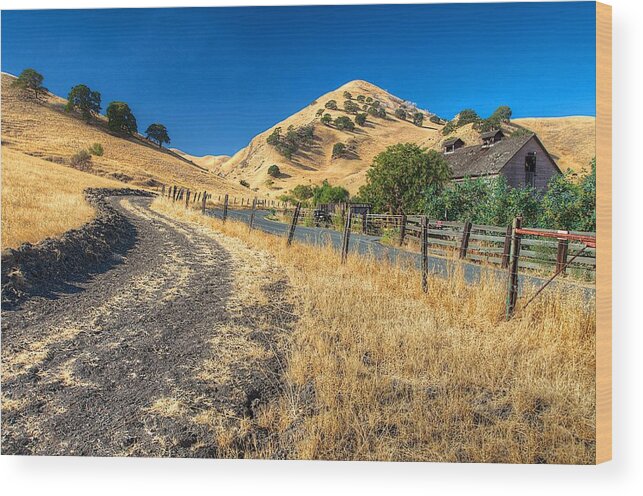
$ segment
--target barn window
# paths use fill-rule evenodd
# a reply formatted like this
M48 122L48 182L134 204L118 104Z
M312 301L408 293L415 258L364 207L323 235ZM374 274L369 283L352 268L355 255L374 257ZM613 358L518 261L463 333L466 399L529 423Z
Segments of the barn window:
M536 161L536 152L530 152L526 155L525 162L525 186L535 187Z

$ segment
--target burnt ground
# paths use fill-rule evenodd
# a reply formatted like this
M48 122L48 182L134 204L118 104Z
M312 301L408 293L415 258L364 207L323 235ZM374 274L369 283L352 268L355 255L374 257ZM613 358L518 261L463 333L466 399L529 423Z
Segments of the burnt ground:
M288 298L288 280L267 254L253 252L238 241L165 217L149 209L151 198L128 196L109 199L114 208L128 219L134 231L133 244L120 260L103 271L70 283L65 291L31 297L16 308L2 312L2 454L209 457L245 455L246 443L260 448L264 435L253 420L262 405L278 395L281 384L281 355L294 320Z

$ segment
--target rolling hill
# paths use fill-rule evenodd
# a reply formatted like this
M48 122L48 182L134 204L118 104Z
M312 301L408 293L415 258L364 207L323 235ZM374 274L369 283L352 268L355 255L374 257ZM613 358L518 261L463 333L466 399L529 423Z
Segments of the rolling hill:
M12 87L14 76L2 72L2 124L1 128L2 146L56 163L69 164L71 156L95 143L100 143L104 149L104 155L92 157L91 173L141 187L155 187L162 183L217 192L235 192L248 191L237 183L233 184L167 149L160 149L141 136L125 137L111 133L106 126L106 120L102 115L88 124L79 117L63 110L67 100L48 93L38 101L25 97L24 93Z
M367 171L376 155L391 145L402 142L414 142L431 149L440 150L442 142L447 138L457 136L462 138L467 145L480 144L480 136L471 124L463 126L447 136L442 135L442 125L433 123L429 120L430 112L422 110L424 121L422 127L415 126L409 117L403 120L395 116L394 111L405 104L404 100L366 81L356 79L320 97L312 103L253 138L249 144L227 160L222 160L214 166L221 174L237 183L242 179L267 196L275 197L291 189L298 184L319 184L326 178L333 184L343 185L353 194L365 181ZM520 126L536 132L562 169L582 170L594 155L594 117L561 117L557 118L531 118L517 119L506 129L510 132ZM356 100L359 95L378 100L387 113L386 119L368 116L365 127L356 126L353 132L339 130L333 125L329 126L322 123L318 114L319 109L335 118L344 115L354 118L353 114L343 110L346 90L352 95L352 101L360 105ZM309 125L313 127L313 143L303 146L289 159L267 143L267 138L279 127L284 134L291 125L294 130ZM342 158L333 158L332 149L337 142L347 146L349 152ZM280 168L279 177L270 177L267 169L274 164ZM329 110L323 107L329 100L336 100L339 110ZM407 110L416 111L412 106L407 104Z
M197 165L206 169L212 172L218 173L220 171L221 165L227 161L231 157L228 155L214 155L194 156L175 148L170 148L169 150L192 162Z
M319 184L326 178L333 184L341 184L354 193L365 180L365 174L374 157L388 146L403 141L430 143L439 141L441 125L434 124L429 121L430 114L423 110L424 120L422 127L415 126L409 119L402 120L394 116L394 111L403 104L403 100L366 81L354 80L322 96L296 113L253 138L249 145L238 152L220 167L225 177L238 181L242 179L248 181L250 185L269 196L277 196L301 183ZM341 131L335 127L322 124L317 113L320 108L334 119L339 116L355 116L343 110L346 90L352 94L352 101L361 106L357 99L359 95L377 100L387 113L386 119L368 116L365 127L357 126L353 132ZM268 136L279 126L284 133L291 126L297 128L311 124L315 130L312 145L303 147L289 160L266 142ZM350 149L344 158L332 158L332 148L337 143L343 143ZM281 174L275 178L268 175L268 169L273 163L279 167ZM336 100L339 110L330 110L323 107L329 100Z

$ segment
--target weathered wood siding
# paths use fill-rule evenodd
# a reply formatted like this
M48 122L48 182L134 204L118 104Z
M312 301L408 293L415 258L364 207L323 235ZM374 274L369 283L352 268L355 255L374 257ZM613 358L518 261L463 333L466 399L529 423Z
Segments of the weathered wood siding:
M505 165L500 172L507 180L509 184L514 187L524 187L526 178L525 169L525 159L530 152L536 152L535 188L545 190L548 183L551 178L560 173L555 163L551 160L546 151L540 144L536 138L532 137Z

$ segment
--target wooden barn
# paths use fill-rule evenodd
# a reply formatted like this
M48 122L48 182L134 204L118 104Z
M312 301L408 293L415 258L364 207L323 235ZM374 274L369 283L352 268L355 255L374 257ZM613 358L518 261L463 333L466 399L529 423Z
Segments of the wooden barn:
M482 144L467 146L459 138L447 140L443 143L443 153L451 168L453 181L461 181L467 178L477 178L482 177L489 178L504 176L512 187L521 187L530 186L540 190L546 190L548 183L552 177L562 173L536 134L529 134L513 137L506 137L501 130L481 133Z

